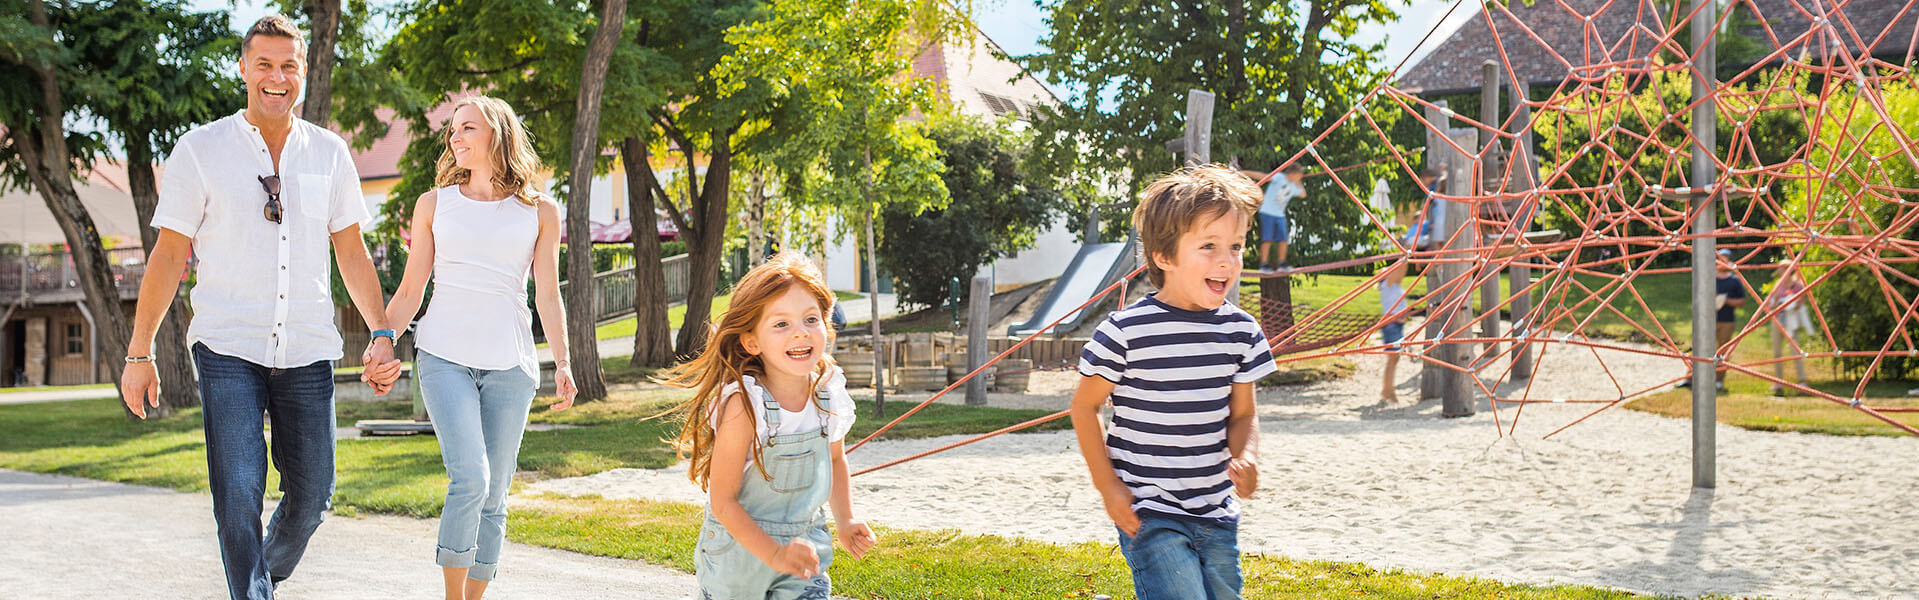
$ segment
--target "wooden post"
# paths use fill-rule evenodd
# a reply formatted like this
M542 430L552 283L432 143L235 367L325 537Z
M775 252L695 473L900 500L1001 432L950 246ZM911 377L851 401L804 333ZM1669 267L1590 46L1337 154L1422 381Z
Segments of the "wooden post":
M968 312L967 364L969 373L979 369L988 359L988 332L990 316L990 304L992 293L992 276L983 270L971 279ZM966 383L966 404L977 406L987 405L986 374L980 373Z
M1425 120L1432 126L1426 130L1426 168L1437 168L1451 154L1443 142L1445 132L1450 126L1450 121L1439 108L1427 107L1424 113ZM1422 360L1420 376L1420 401L1440 398L1440 382L1444 370L1434 366L1430 361ZM1422 274L1426 282L1427 295L1423 302L1430 308L1438 298L1430 293L1442 283L1441 270L1428 266ZM1440 320L1436 319L1437 313L1429 310L1425 326L1425 339L1437 340L1441 334ZM1432 220L1432 215L1424 213L1435 213L1443 218L1445 201L1436 199L1415 216L1423 223ZM1436 241L1441 239L1440 232L1428 230L1423 234ZM1433 356L1436 348L1427 345L1419 353L1426 356ZM1444 108L1446 103L1440 100L1439 107ZM1421 190L1421 194L1430 194L1425 190Z
M1201 90L1189 90L1184 131L1184 146L1186 150L1186 165L1191 166L1209 164L1210 160L1211 123L1214 110L1215 97L1213 93Z
M1437 359L1454 366L1466 366L1472 353L1472 344L1450 341L1459 337L1471 335L1474 318L1469 281L1474 269L1472 265L1456 262L1445 262L1439 270L1450 289L1438 306L1430 310L1429 314L1445 314L1442 339L1447 340L1439 345ZM1448 240L1441 254L1443 259L1454 260L1471 256L1480 236L1476 224L1471 221L1471 206L1462 202L1447 202L1443 236ZM1472 381L1477 375L1445 367L1441 381L1442 417L1462 417L1474 414ZM1450 166L1448 194L1458 196L1469 196L1475 185L1477 165L1466 160L1465 155L1456 155L1457 159ZM1470 129L1449 131L1452 142L1461 148L1475 148L1478 131ZM1428 288L1428 298L1435 295L1433 288Z
M1532 312L1531 269L1516 262L1509 268L1509 293L1512 297L1513 335L1511 381L1530 380L1533 370L1533 358L1530 345L1523 338L1534 334L1529 316ZM1533 139L1530 124L1531 116L1525 87L1512 89L1512 97L1516 107L1514 123L1518 136L1513 154L1513 183L1508 185L1509 190L1533 191L1537 186L1538 168L1534 161L1532 149ZM1523 241L1531 226L1531 219L1537 210L1537 197L1531 197L1521 204L1513 219L1526 221L1515 227L1516 243Z
M1499 280L1496 266L1489 260L1475 271L1475 277L1485 278L1480 285L1481 337L1489 340L1501 337ZM1500 69L1497 61L1487 60L1482 63L1481 123L1495 127L1500 121ZM1504 186L1489 184L1497 174L1492 171L1501 151L1498 137L1488 134L1479 139L1479 176L1474 178L1474 184L1481 189L1477 195L1483 198L1501 190ZM1479 215L1497 214L1503 211L1503 206L1483 201L1474 210ZM1485 352L1485 364L1489 364L1499 356L1498 343L1489 342ZM1474 235L1474 247L1485 245L1485 235ZM1489 257L1490 253L1481 251L1480 256Z

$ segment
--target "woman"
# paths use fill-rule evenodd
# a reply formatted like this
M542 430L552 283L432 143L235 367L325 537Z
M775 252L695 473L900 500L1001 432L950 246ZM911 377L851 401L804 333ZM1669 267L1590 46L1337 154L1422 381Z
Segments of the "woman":
M495 574L504 535L507 496L529 408L539 382L524 282L530 271L535 282L537 310L555 360L556 389L561 400L553 410L570 408L576 389L569 371L564 311L557 287L561 210L557 203L531 188L538 165L523 126L509 106L497 99L477 95L458 102L452 114L446 149L437 162L436 189L419 196L412 221L411 255L402 283L387 307L388 322L407 323L416 315L429 276L436 284L432 302L418 326L416 369L450 480L439 531L436 561L443 569L448 600L478 600Z

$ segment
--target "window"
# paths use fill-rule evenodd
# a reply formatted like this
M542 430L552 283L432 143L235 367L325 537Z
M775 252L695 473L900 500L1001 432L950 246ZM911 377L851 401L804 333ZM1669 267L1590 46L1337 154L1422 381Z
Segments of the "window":
M66 324L65 331L65 353L68 355L76 355L85 353L84 324L76 322L71 322Z

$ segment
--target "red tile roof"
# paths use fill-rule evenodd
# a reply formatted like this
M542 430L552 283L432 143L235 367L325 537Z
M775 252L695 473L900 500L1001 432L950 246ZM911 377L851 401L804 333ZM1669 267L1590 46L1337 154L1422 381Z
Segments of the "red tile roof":
M1489 25L1486 11L1474 16L1405 73L1396 84L1402 89L1426 95L1478 90L1483 61L1503 62L1513 66L1521 80L1536 85L1554 85L1564 80L1576 68L1648 56L1674 20L1670 8L1652 0L1539 0L1529 5L1514 1L1505 12L1492 7ZM1855 55L1868 46L1875 56L1901 63L1907 63L1914 47L1915 22L1919 22L1919 6L1891 0L1852 0L1839 11L1852 29L1839 29L1842 44ZM1811 29L1813 4L1799 0L1739 0L1740 9L1756 8L1765 23L1742 32L1770 50L1789 45Z

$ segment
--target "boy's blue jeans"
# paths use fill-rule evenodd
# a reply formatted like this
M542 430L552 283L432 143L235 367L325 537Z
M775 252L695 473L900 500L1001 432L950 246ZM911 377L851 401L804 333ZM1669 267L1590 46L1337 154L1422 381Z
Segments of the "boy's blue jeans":
M1137 597L1141 600L1239 600L1242 585L1236 523L1209 523L1141 515L1141 527L1133 537L1120 532L1120 548L1131 569Z
M231 597L235 600L271 599L274 584L292 574L307 547L308 540L325 517L334 487L334 391L331 361L322 361L296 368L278 369L215 353L198 342L192 348L201 393L209 479L222 558ZM263 431L263 414L272 421L271 461L279 475L283 497L264 531L260 525L269 449Z

